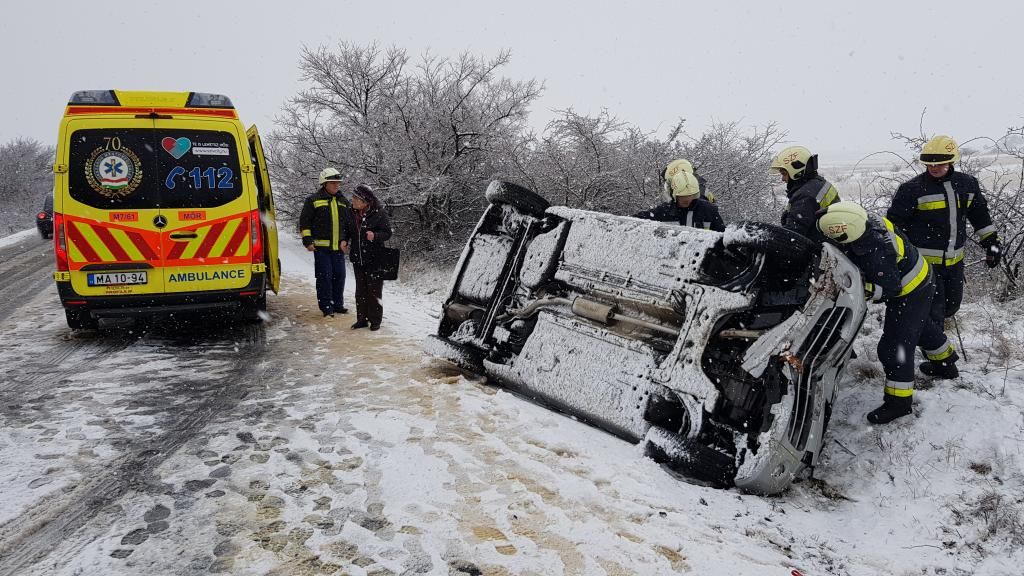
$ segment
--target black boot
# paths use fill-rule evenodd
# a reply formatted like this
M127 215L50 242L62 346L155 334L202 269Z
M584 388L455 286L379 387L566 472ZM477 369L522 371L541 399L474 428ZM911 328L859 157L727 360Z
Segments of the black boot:
M953 379L959 377L959 371L954 361L938 361L927 360L919 365L920 371L926 375L936 379Z
M352 323L351 329L355 330L356 329L360 329L369 326L369 323L363 320L360 320L353 324Z
M908 415L912 413L912 396L900 397L885 394L883 404L874 410L868 413L867 420L873 424L884 424L901 417Z

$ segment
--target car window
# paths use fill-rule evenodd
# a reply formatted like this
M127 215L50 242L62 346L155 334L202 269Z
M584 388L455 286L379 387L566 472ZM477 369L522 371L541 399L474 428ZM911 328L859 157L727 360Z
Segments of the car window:
M201 130L176 130L158 129L154 131L159 168L162 202L165 208L210 208L220 206L238 198L242 193L241 174L239 168L239 146L230 132ZM247 147L241 149L248 153Z
M140 128L125 129L85 129L76 131L70 136L68 187L71 198L92 207L106 209L127 209L154 208L159 206L158 170L152 129Z

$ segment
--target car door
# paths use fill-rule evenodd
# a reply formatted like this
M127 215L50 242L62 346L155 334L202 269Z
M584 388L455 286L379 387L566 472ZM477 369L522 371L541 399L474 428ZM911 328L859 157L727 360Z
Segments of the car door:
M161 264L160 247L161 197L157 180L156 157L152 146L153 120L140 118L81 117L70 120L62 136L65 140L64 152L55 165L59 185L55 188L60 196L57 202L66 238L70 280L75 293L85 296L125 296L161 293L164 289L163 277L157 272Z
M251 214L254 209L245 183L242 153L249 154L241 140L241 126L230 120L188 118L156 119L154 126L162 204L162 214L166 219L166 227L161 235L165 289L167 293L231 290L245 288L251 281Z
M270 178L260 137L256 126L252 125L247 132L250 150L255 166L256 185L258 190L259 206L265 241L265 249L267 253L265 258L268 276L268 284L275 294L279 292L281 269L278 250L278 232L276 224L276 214L273 199Z

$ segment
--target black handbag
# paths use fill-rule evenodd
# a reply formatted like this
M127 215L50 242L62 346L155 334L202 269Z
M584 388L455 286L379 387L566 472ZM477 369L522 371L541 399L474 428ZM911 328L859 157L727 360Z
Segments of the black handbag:
M400 260L400 250L396 248L385 247L380 248L378 255L378 265L379 275L382 280L397 280L398 276Z

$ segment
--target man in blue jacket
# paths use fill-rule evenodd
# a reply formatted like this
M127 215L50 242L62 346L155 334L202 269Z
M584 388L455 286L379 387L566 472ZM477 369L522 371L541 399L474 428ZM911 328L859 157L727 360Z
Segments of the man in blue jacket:
M887 212L887 218L903 230L908 238L931 265L936 279L936 297L943 305L937 308L935 321L941 326L945 318L952 317L960 307L963 293L964 267L963 263L967 222L970 222L986 252L985 262L990 267L997 266L1001 258L999 237L988 210L987 202L975 177L954 170L954 163L961 157L956 142L948 136L938 136L925 143L919 159L927 168L925 172L900 185ZM927 359L920 367L923 373L939 378L955 378L960 374L955 364L958 355L951 344L943 349L924 350Z

